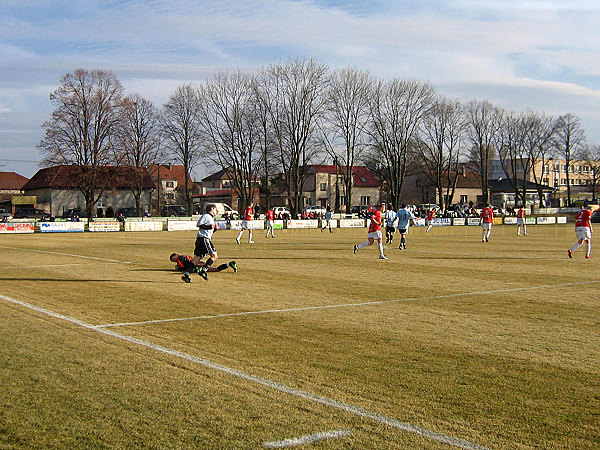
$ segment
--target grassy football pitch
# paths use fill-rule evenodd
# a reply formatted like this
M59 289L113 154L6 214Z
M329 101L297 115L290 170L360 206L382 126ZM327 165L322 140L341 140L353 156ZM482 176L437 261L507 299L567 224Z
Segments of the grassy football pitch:
M0 235L0 448L270 448L304 443L308 448L388 449L393 448L600 448L600 247L585 261L583 247L569 260L566 251L576 242L573 224L529 226L529 236L516 236L515 226L494 226L490 243L481 243L481 227L437 227L427 234L423 228L412 228L404 251L386 245L387 260L379 260L376 245L353 254L352 246L366 239L366 229L338 229L332 234L315 230L276 230L275 240L255 232L255 245L235 244L236 231L218 231L213 239L222 263L235 259L240 270L209 273L208 282L193 274L192 283L184 284L168 258L171 252L192 253L195 232Z

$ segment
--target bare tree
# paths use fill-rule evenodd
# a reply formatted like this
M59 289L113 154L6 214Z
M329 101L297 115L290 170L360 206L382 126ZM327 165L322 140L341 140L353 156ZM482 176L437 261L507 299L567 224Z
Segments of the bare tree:
M353 181L353 170L355 163L360 157L366 142L366 128L368 124L369 110L369 95L373 82L371 76L366 72L350 68L346 68L331 74L328 92L327 114L323 122L323 146L332 158L343 180L346 213L350 213L352 196ZM336 202L335 209L339 209L339 185L336 181Z
M578 159L585 141L585 133L581 126L581 120L578 116L568 113L559 117L555 126L554 142L558 155L565 160L567 195L567 204L571 206L571 194L570 175L572 166L571 164L573 160Z
M113 73L99 70L89 71L78 69L61 77L61 85L49 97L55 108L49 121L44 123L45 135L38 146L44 157L44 165L73 165L76 169L77 184L84 197L88 217L93 217L94 207L112 180L107 175L106 166L117 161L115 153L116 132L122 117L122 97L123 89L120 82Z
M588 177L587 181L590 186L592 194L592 203L598 203L598 198L597 196L600 191L600 144L597 144L589 146L585 146L582 152L582 158L589 167L587 173Z
M371 162L370 167L388 183L390 201L396 208L399 204L405 175L410 159L411 153L416 145L417 133L424 117L428 112L435 98L435 91L429 84L411 80L394 79L388 82L379 81L374 87L370 96L370 115L368 132L371 142L371 151L367 158Z
M445 211L452 204L458 178L460 174L458 167L462 153L466 130L466 124L464 110L459 101L438 98L431 110L424 118L422 128L422 138L417 148L427 177L436 188L438 193L438 202Z
M254 198L262 154L260 144L261 139L260 118L257 114L255 96L251 77L240 72L230 73L220 73L199 88L202 101L201 115L203 140L203 154L206 159L223 170L228 170L233 182L232 188L239 198L241 203L238 208L246 207Z
M524 146L531 164L533 178L537 188L538 194L539 206L543 207L547 206L544 201L543 184L543 174L549 175L549 171L547 166L553 155L553 148L552 141L554 132L554 128L556 121L552 118L546 115L533 112L527 112L524 118L525 126ZM538 174L536 170L539 164L542 169L542 173Z
M279 155L279 163L283 171L284 183L291 212L294 217L302 206L302 191L308 172L308 167L318 150L315 142L318 121L324 112L326 99L325 94L327 79L327 67L311 60L297 60L284 64L278 64L268 67L262 75L262 80L260 98L269 114L271 125Z
M468 136L471 143L471 159L475 164L480 177L482 192L482 199L484 204L488 203L489 199L489 172L494 153L494 145L497 135L502 123L503 111L486 101L480 101L472 100L467 107L467 116L469 125L468 132Z
M201 156L201 139L200 100L197 88L190 84L186 84L179 87L163 107L162 122L162 129L166 148L175 159L183 165L185 173L184 188L184 194L187 207L190 212L192 208L191 189L189 182L189 175L198 162Z
M160 160L161 152L159 126L159 113L152 103L136 93L124 99L123 106L123 118L120 131L120 150L123 156L123 161L129 174L128 177L131 184L131 190L135 199L137 216L142 214L142 194L148 175L147 168Z

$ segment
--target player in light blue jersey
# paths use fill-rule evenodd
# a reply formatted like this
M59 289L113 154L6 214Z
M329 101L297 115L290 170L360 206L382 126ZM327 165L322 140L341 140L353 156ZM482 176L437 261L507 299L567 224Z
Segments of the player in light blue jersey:
M385 222L386 230L386 244L391 244L393 240L393 236L395 232L396 213L393 209L393 205L390 204L388 210L384 213L383 218Z
M405 237L408 233L409 227L412 223L414 226L414 215L406 208L406 204L403 204L401 208L396 212L397 228L401 235L401 239L400 244L398 248L401 250L406 248L406 242Z

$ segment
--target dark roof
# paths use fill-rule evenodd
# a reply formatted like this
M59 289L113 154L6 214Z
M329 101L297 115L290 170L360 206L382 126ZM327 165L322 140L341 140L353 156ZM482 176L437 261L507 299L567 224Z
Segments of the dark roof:
M28 180L28 178L14 172L0 172L0 190L21 190Z
M81 184L81 168L76 165L61 165L41 169L23 186L23 190L28 190L49 188L54 189L77 189ZM131 167L102 166L100 169L102 179L109 180L108 189L129 189L131 186ZM155 185L152 179L144 167L145 175L142 185L144 189L154 189Z
M460 173L457 179L456 188L481 188L481 179L478 173L467 171L463 172L465 173ZM447 176L444 174L442 182L443 187L447 187ZM456 173L452 172L450 175L451 179L453 180Z
M202 179L202 182L212 181L216 181L224 179L230 180L232 176L231 175L232 168L230 167L231 168L223 169L208 176Z
M352 172L354 176L354 186L359 187L379 187L383 185L368 168L364 166L352 166ZM311 168L316 173L329 173L334 174L346 168L342 166L330 165L312 165Z
M232 194L232 190L230 189L219 189L215 190L208 191L204 194L196 194L192 195L192 198L203 198L220 197L224 197L231 196Z
M494 180L489 180L490 191L495 192L514 192L513 184L511 184L509 180L505 178ZM550 192L554 190L546 185L542 185L529 181L521 180L518 181L520 190L525 186L527 191L537 191L538 187L541 187L545 191Z

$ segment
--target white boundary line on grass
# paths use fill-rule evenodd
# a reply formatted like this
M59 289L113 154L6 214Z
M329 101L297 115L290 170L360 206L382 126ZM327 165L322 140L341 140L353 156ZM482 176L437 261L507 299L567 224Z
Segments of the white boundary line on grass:
M493 294L498 293L519 292L531 290L556 288L594 284L600 283L600 280L593 280L589 281L548 285L535 286L479 291L467 292L426 297L418 297L399 299L354 303L350 303L316 306L311 306L295 308L253 311L189 317L182 318L160 319L145 321L96 325L95 328L103 328L140 325L209 319L266 314L316 310L339 308L367 306L394 303L446 299L467 296L473 296Z
M0 248L16 250L24 251L28 251L48 254L52 254L66 256L95 260L125 264L133 264L128 261L122 261L111 259L95 257L73 254L41 250L24 248L4 246L0 246Z
M277 391L336 409L429 439L442 443L470 450L485 450L486 448L464 440L398 421L394 419L359 407L295 388L257 376L201 358L136 338L124 335L110 330L99 328L78 319L67 316L0 294L0 299L35 311L45 315L69 322L78 326L127 342L183 359L196 364L237 377L244 380L270 388Z
M265 448L284 448L301 445L312 444L322 440L342 437L351 434L351 432L347 430L334 430L326 432L321 432L310 435L302 436L294 438L271 442L262 443Z
M92 263L71 263L69 264L47 264L43 265L37 264L36 263L35 268L46 267L59 267L78 266L89 265ZM22 265L20 266L0 266L0 270L5 269L21 269L26 268L30 271L31 265Z

